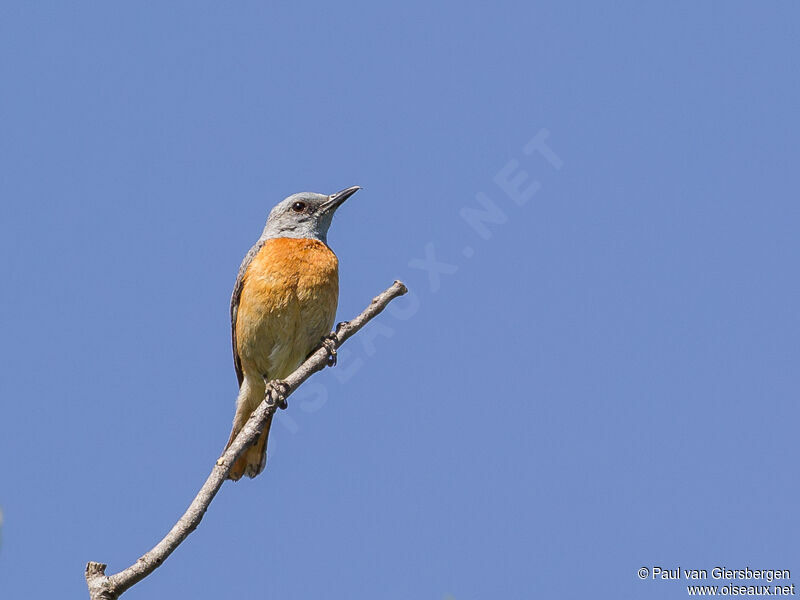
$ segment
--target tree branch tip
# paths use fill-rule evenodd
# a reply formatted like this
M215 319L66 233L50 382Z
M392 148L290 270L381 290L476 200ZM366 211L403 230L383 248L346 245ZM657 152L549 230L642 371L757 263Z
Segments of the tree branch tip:
M88 562L85 570L87 578L88 577L105 576L105 572L107 565L102 563L92 562Z

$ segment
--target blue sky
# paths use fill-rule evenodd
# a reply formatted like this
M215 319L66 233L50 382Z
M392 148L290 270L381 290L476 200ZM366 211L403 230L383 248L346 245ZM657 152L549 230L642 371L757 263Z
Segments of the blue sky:
M342 262L339 319L349 318L398 277L413 291L342 349L339 366L316 376L274 424L267 470L258 479L225 484L200 527L163 567L124 597L421 599L682 597L682 583L638 580L639 567L797 569L800 491L797 474L798 372L798 136L797 7L789 3L526 3L348 4L176 2L142 6L89 2L5 2L0 9L0 163L0 255L3 276L2 363L0 596L28 597L32 580L41 596L86 597L82 570L87 560L107 562L114 573L148 550L173 524L204 480L228 435L237 390L229 342L228 301L240 260L259 234L270 207L290 193L364 186L338 213L328 240ZM520 206L498 181L520 178L539 188ZM479 197L492 208L477 227L462 216L481 207ZM553 154L524 149L538 135Z

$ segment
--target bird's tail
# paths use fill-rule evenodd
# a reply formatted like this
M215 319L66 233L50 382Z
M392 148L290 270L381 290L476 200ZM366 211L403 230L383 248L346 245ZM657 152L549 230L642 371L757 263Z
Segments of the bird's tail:
M263 431L254 445L248 448L244 452L235 462L227 478L235 481L240 479L243 475L253 478L262 472L266 463L266 453L268 437L272 419L271 414ZM260 403L263 398L264 390L251 388L245 380L240 391L237 403L237 408L230 437L224 450L228 449L249 418L252 412Z

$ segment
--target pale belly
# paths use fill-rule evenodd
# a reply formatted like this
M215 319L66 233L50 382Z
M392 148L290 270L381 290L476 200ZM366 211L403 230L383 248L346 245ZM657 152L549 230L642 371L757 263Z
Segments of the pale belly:
M303 302L296 298L290 298L278 308L265 305L250 305L250 310L240 311L237 325L239 352L245 373L271 379L283 379L294 371L332 328L335 317L336 305L323 307L317 303Z

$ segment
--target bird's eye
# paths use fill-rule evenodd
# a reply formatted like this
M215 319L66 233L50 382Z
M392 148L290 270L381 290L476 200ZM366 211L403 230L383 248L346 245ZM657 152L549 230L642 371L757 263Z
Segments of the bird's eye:
M302 202L296 202L291 206L292 210L299 213L304 211L306 207L306 203Z

